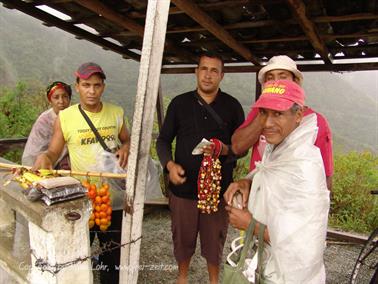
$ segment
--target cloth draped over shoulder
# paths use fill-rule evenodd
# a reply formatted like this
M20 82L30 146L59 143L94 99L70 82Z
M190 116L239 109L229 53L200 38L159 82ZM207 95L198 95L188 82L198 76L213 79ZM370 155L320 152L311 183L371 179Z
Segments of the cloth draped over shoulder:
M246 177L253 178L249 200L248 208L256 220L267 225L271 243L266 248L264 263L264 276L267 283L325 283L325 273L323 257L327 227L329 204L329 192L326 185L326 180L322 158L319 150L314 144L317 133L317 127L316 114L304 117L300 125L279 145L274 150L274 145L267 145L261 162L256 162L256 169Z

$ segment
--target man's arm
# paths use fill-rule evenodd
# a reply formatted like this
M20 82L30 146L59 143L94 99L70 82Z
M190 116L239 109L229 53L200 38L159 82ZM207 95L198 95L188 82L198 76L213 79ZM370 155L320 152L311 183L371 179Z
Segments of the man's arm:
M327 187L330 192L332 192L333 178L332 176L327 176L326 179Z
M119 163L122 168L125 168L127 164L128 160L129 151L130 145L130 136L128 131L125 125L125 121L123 121L123 123L122 127L118 136L119 139L122 144L120 148L116 153Z
M33 166L33 170L42 169L52 169L54 165L60 156L63 150L65 143L65 142L59 118L55 119L53 134L47 151L39 155L38 156Z
M238 155L242 155L245 153L257 142L262 131L262 125L260 121L260 116L257 109L252 109L249 114L245 122L236 130L232 136L231 140L232 144L232 150L234 154Z
M328 189L332 192L332 178L334 171L333 149L332 148L332 133L329 124L327 120L322 114L316 113L318 121L318 128L319 126L318 135L315 144L320 150L323 161L326 176L326 180Z
M156 142L156 147L158 156L161 163L162 167L168 171L170 181L174 184L183 184L186 180L185 173L185 169L181 165L177 163L173 160L172 151L172 143L176 135L177 131L177 124L178 122L175 116L175 111L178 106L176 105L176 101L172 101L169 105L167 111L165 119L162 127Z

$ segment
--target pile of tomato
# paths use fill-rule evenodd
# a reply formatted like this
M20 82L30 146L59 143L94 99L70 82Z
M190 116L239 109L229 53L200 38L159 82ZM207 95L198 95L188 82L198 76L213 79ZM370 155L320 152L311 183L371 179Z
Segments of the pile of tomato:
M93 209L89 219L89 227L90 229L97 225L101 231L106 231L111 223L111 219L112 209L110 197L109 184L103 182L98 189L95 183L90 183L89 179L82 182L83 186L87 188L88 192L87 194L89 198L92 202Z

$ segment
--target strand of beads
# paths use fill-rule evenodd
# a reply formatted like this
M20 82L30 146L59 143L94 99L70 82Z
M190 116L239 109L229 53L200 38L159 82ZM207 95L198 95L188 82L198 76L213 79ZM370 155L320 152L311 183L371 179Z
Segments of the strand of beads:
M215 139L209 140L214 143L214 150L212 156L204 156L203 160L202 160L197 183L198 187L198 202L197 206L201 213L210 213L218 211L218 206L220 202L219 197L221 189L221 164L218 158L221 152L222 148L222 144L219 140Z

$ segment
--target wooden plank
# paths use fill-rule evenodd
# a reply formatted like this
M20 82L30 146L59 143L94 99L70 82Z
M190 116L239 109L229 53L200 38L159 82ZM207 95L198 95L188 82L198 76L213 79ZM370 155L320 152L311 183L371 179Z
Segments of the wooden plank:
M160 197L162 198L153 199L149 199L144 201L144 204L147 205L168 205L168 198L164 197Z
M378 20L378 14L368 13L356 13L358 14L353 14L337 16L320 16L312 18L313 23L326 23L351 21L368 20ZM280 22L272 20L265 20L253 21L239 22L231 24L225 25L223 27L225 30L246 29L264 27L271 27L275 25L284 24L282 25L298 24L293 18L288 20L280 21ZM206 32L207 29L199 25L200 26L188 27L175 27L167 30L167 34L187 33L194 32ZM112 34L114 35L121 35L126 37L135 35L135 33L130 31L124 31L117 33ZM171 7L174 8L182 13L184 12L175 7ZM200 4L197 6L201 7L204 6ZM276 41L279 41L278 37ZM259 43L258 39L256 43ZM246 43L243 40L242 43ZM251 43L253 42L251 38ZM307 37L304 38L307 40ZM293 39L296 37L292 37Z
M226 1L219 1L212 3L198 3L198 6L205 11L220 10L228 7L232 7L246 5L251 2L249 1L251 0L230 0ZM264 5L270 4L279 3L282 1L280 0L254 0L255 5L256 4L266 4ZM171 7L169 11L170 16L171 15L182 14L185 12L183 11L177 7ZM140 13L136 13L134 12L129 14L130 18L144 18L146 14Z
M112 43L93 34L75 26L72 24L62 20L43 11L34 7L32 4L23 1L17 0L0 0L8 7L15 8L20 11L33 17L57 27L76 36L81 39L84 38L89 41L102 47L112 51L118 53L127 58L133 59L139 61L141 56L129 50L118 45Z
M336 16L321 16L315 17L313 21L316 23L339 22L351 21L368 20L376 20L378 19L378 15L377 14L369 13L357 13L355 14L344 15Z
M97 0L89 0L91 1L83 0L74 0L79 4L84 7L99 15L101 15L108 20L124 28L129 30L134 33L133 35L135 36L135 32L139 37L143 37L144 27L138 23L131 19L129 19L120 14L103 4ZM172 51L172 52L181 56L190 58L195 61L197 60L197 57L187 50L181 49L174 43L166 39L166 45L168 50Z
M321 57L326 64L332 64L331 56L325 44L320 37L317 31L315 26L309 19L306 15L306 8L302 0L287 0L288 3L292 10L295 17L314 48Z
M353 233L344 232L340 231L336 231L335 229L330 229L330 227L327 231L327 238L333 238L335 239L353 243L365 244L368 238L367 236L355 234Z
M19 149L23 149L27 140L27 137L23 137L21 138L12 138L0 139L0 155L10 150Z
M113 10L109 8L101 2L96 0L75 0L75 2L93 12L97 14L95 15L100 15L105 18L121 26L122 27L134 32L139 36L142 37L144 32L143 26L133 20L127 18L117 13Z
M378 70L378 62L374 62L370 63L359 63L331 64L318 64L298 65L299 70L303 72L318 72L329 71L333 72L348 71L359 71ZM229 65L224 67L224 73L254 73L259 71L261 67L257 66L245 65L239 65L231 66ZM167 67L165 66L162 70L162 74L189 74L194 73L195 67Z
M130 154L128 164L128 174L126 186L125 205L126 214L123 218L122 227L122 243L126 244L141 237L142 233L142 225L147 166L151 141L151 135L153 127L154 111L157 99L160 75L161 65L163 55L165 34L168 20L168 14L170 1L150 0L148 3L146 21L138 82L138 86L134 112L130 150ZM120 283L137 283L141 239L137 241L121 248L121 260Z
M232 35L228 32L200 8L196 4L191 1L185 0L171 0L175 5L182 10L189 16L196 21L205 28L216 37L223 42L228 46L239 54L248 61L249 61L256 65L260 65L259 59L252 54L249 49L242 44L235 40Z

